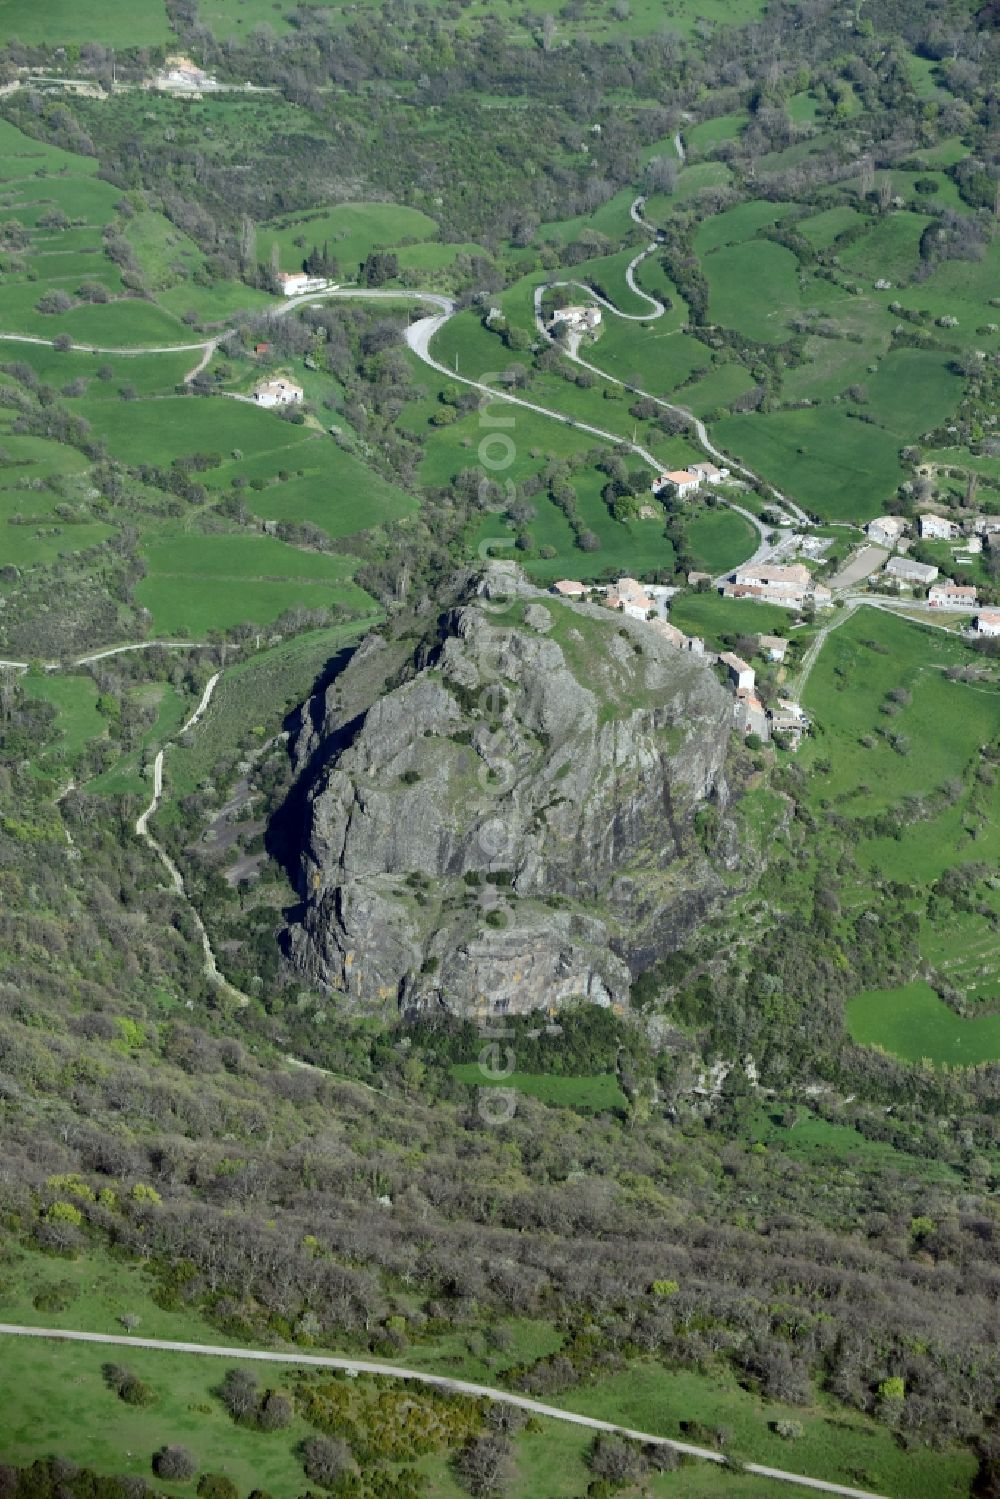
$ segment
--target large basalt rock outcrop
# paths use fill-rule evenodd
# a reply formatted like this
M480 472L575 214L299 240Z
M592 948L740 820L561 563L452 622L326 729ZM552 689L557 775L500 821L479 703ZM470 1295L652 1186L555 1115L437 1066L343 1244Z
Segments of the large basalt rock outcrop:
M511 569L496 566L459 587L454 600L413 648L412 631L368 642L321 700L309 704L294 746L301 778L300 878L304 915L287 933L290 961L310 979L363 1000L393 1000L408 1010L440 1005L464 1014L521 1012L582 997L604 1004L627 1004L631 977L682 942L726 889L721 870L740 858L725 820L732 701L703 661L680 651L649 626L594 606L564 604L531 588Z

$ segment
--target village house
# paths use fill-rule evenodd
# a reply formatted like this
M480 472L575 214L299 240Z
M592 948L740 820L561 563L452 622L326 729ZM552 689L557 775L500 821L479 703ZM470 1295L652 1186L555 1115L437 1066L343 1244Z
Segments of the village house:
M646 620L651 612L655 611L655 602L643 585L635 579L624 577L619 579L617 584L606 593L605 602L607 607L619 610L631 617L641 620Z
M730 680L737 689L752 691L755 685L755 671L749 664L733 652L725 652L719 655L719 661L725 666Z
M665 489L671 489L680 499L696 492L699 488L702 481L699 474L690 470L676 470L661 474L653 484L653 492L658 493Z
M931 586L926 599L930 607L953 610L961 610L974 608L977 601L977 589L973 586L961 586L948 581Z
M695 588L700 582L711 582L712 578L711 574L701 571L692 570L688 572L686 580L688 585Z
M974 632L981 637L1000 637L1000 611L981 611L974 620Z
M771 735L781 734L790 738L792 750L796 750L803 736L810 726L810 722L798 704L789 700L779 699L778 703L768 711L768 722Z
M978 516L972 526L976 534L987 537L1000 536L1000 516Z
M779 664L783 662L787 653L788 643L784 638L763 634L758 634L757 639L761 650L768 660Z
M260 383L254 390L253 399L259 406L271 408L302 403L304 393L302 387L295 383L282 377Z
M690 472L696 475L704 482L711 484L723 482L729 478L731 471L727 468L720 468L709 462L698 462L690 465Z
M814 583L809 569L802 563L779 565L760 563L748 563L736 569L730 580L722 584L720 591L724 597L753 599L775 603L786 607L799 608L810 601L818 607L824 607L830 603L832 597L830 589L824 585Z
M216 77L207 73L186 56L180 55L166 57L164 68L155 75L154 86L164 90L186 93L212 91L219 87Z
M585 599L589 591L587 585L576 580L562 579L552 584L550 591L557 595L565 598L580 599Z
M906 523L898 517L890 516L881 516L869 522L865 529L868 538L874 543L892 548L897 545L906 528Z
M743 737L755 732L763 742L769 738L767 714L763 704L752 688L737 689L734 705L734 718L737 729Z
M578 305L556 309L553 313L549 325L551 330L563 324L570 332L591 332L602 322L602 313L599 307L588 305Z
M926 585L933 582L939 576L939 570L936 566L921 563L907 558L893 557L885 565L884 576L901 583Z
M312 276L304 272L281 272L277 273L275 278L281 290L282 294L289 297L316 292L337 289L325 278Z
M700 637L688 637L686 647L689 652L696 655L702 656L706 655L704 639Z
M919 534L921 539L940 540L951 540L957 533L957 527L949 520L932 513L927 513L919 515Z

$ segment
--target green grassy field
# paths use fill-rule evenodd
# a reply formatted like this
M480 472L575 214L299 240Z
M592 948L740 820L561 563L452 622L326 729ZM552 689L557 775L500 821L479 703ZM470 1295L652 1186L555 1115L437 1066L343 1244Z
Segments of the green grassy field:
M22 568L50 564L58 559L97 545L113 534L110 525L94 519L87 497L86 461L79 451L41 437L13 433L0 418L0 555L6 564Z
M661 397L684 402L688 392L678 390L678 386L696 370L709 368L710 353L698 340L670 327L671 313L662 318L639 326L609 317L596 344L582 355L591 363L620 380ZM677 299L674 304L681 321L686 314L684 304Z
M688 591L677 596L671 603L670 620L688 635L702 636L710 649L722 648L721 634L773 633L776 628L786 629L794 616L792 611L770 604L724 598L714 591L702 593Z
M677 392L677 401L703 418L718 407L725 407L752 388L754 384L753 376L741 365L733 363L721 363L713 366L703 378Z
M108 5L105 0L49 0L43 10L25 0L0 0L0 25L8 38L16 38L26 44L44 44L49 47L77 45L98 40L106 45L125 48L150 47L171 41L172 35L162 0L130 0L128 5Z
M863 216L850 204L841 204L808 216L798 221L796 228L817 250L827 249L841 234L861 221Z
M924 921L921 932L921 952L933 965L940 977L962 993L970 1004L996 1007L1000 998L1000 950L996 929L997 901L994 892L989 892L993 897L982 902L991 913L950 911L933 921Z
M373 248L395 246L406 240L426 241L436 239L439 228L433 219L416 209L397 204L377 203L344 203L328 209L317 209L307 214L288 216L260 225L258 232L258 253L263 260L268 257L274 244L278 244L283 268L290 271L298 269L310 246L328 243L329 251L339 261L341 278L346 281L355 280L359 265Z
M926 311L932 317L953 316L958 319L957 327L947 329L942 335L948 342L993 352L1000 348L1000 332L988 332L986 324L999 322L996 308L989 305L991 297L995 297L1000 280L1000 238L994 237L979 261L950 260L940 263L928 279L916 285L881 294L887 301L895 298L906 308Z
M844 270L873 281L883 277L896 283L910 279L919 262L919 242L924 229L930 221L926 216L913 213L907 210L896 210L887 216L874 222L866 234L839 254L838 260Z
M791 1128L782 1123L781 1116L769 1114L763 1107L755 1117L751 1126L752 1139L780 1152L791 1160L805 1162L811 1171L832 1182L844 1169L875 1174L891 1171L926 1181L946 1181L955 1179L955 1174L948 1165L899 1150L889 1141L871 1140L850 1125L837 1123L815 1115L798 1118Z
M665 535L662 518L636 520L626 523L615 521L601 495L607 476L593 468L578 470L572 478L582 525L597 536L601 546L591 553L578 549L572 529L564 516L543 491L531 501L537 515L528 528L536 547L531 554L516 553L519 563L533 580L545 585L565 576L589 580L617 576L626 571L641 577L673 572L676 558L672 544ZM472 532L475 551L487 540L514 542L516 532L498 516L486 516ZM538 553L542 547L553 547L556 556L543 559ZM504 555L505 547L496 548L497 555Z
M824 519L867 521L883 511L886 501L901 479L896 446L880 429L849 418L840 410L808 409L759 414L728 416L714 426L713 437L728 451L740 457L758 473L790 494L809 511Z
M157 630L167 636L203 638L207 633L245 623L264 626L292 607L316 608L342 606L367 615L371 610L370 596L350 581L357 559L345 556L306 552L269 537L240 534L204 536L190 533L152 542L145 550L148 573L135 590L137 600L151 611Z
M106 721L97 709L98 689L92 678L86 675L77 676L49 673L41 675L29 674L24 681L24 690L30 698L52 704L58 709L55 725L58 736L57 742L48 749L46 758L56 756L69 764L91 740L106 734Z
M811 1407L792 1407L765 1401L738 1387L732 1379L639 1364L623 1374L597 1380L567 1396L557 1397L558 1404L643 1429L655 1429L672 1436L683 1436L682 1422L696 1420L709 1427L724 1426L732 1435L727 1449L737 1457L874 1490L897 1499L964 1499L975 1465L970 1453L958 1450L905 1452L889 1432L872 1421L819 1400ZM803 1426L803 1434L792 1443L786 1442L773 1430L773 1423L781 1418L795 1420Z
M978 750L996 731L998 694L948 680L944 667L968 661L969 650L960 640L874 609L861 608L828 636L807 684L803 701L815 721L816 733L802 748L799 762L816 773L812 795L825 797L847 815L869 813L897 804L907 795L926 796L954 777L962 778ZM893 689L907 693L909 701L894 704L888 697Z
M293 476L285 481L275 479L263 490L247 491L247 503L254 513L265 519L314 524L331 537L344 537L398 520L416 511L416 501L365 465L351 453L328 441L301 449L292 455Z
M710 290L709 310L712 320L760 342L783 342L788 335L788 318L801 307L797 260L789 250L773 242L751 240L745 243L720 247L704 257L704 267Z
M697 254L702 258L715 250L749 240L762 228L778 221L792 211L794 205L752 199L706 218L700 223L695 233L694 246Z
M944 423L953 413L962 396L964 382L952 369L950 356L934 351L902 348L890 352L880 364L877 374L866 378L868 399L863 408L893 435L907 442L912 441L923 432Z
M239 1363L137 1349L107 1349L20 1340L3 1349L13 1395L6 1409L5 1460L28 1463L42 1448L103 1472L152 1479L151 1456L166 1443L179 1442L194 1454L200 1471L226 1475L244 1495L253 1489L283 1496L301 1492L307 1483L298 1449L314 1429L298 1415L287 1428L271 1434L233 1425L216 1392L226 1369ZM585 1461L592 1435L558 1421L542 1419L536 1428L516 1436L509 1499L581 1499L591 1478ZM655 1499L779 1499L786 1487L700 1463L646 1481L643 1491ZM102 1372L110 1357L127 1365L156 1395L148 1409L128 1407L108 1388ZM468 1492L457 1482L445 1453L422 1457L413 1467L424 1477L428 1499L459 1499ZM250 1365L263 1388L294 1389L295 1366L273 1372ZM189 1494L193 1486L157 1481L157 1489L170 1496ZM354 1386L355 1395L371 1388L365 1380Z
M317 438L311 428L287 422L273 412L239 402L216 398L177 397L140 403L96 403L92 390L77 408L105 440L112 454L128 464L169 464L177 457L214 451L228 461L234 448L248 458L260 453L296 448Z
M700 508L686 525L689 546L696 568L717 575L741 562L754 552L758 538L756 529L741 515L727 507L719 506L713 508Z
M82 378L88 382L85 398L94 401L120 401L122 388L130 387L140 394L171 393L198 358L197 353L187 352L149 355L143 354L121 355L91 354L79 349L62 352L45 345L25 344L0 344L3 357L31 366L42 380L58 388ZM98 379L98 370L111 370L110 379Z
M748 117L744 112L717 116L698 123L685 132L685 141L689 149L704 152L709 150L721 143L738 138L748 121Z
M131 701L148 706L155 711L154 721L141 738L139 745L119 759L105 771L87 782L87 793L140 796L149 793L149 781L143 777L142 764L159 748L172 738L195 705L195 699L189 695L182 695L172 684L152 682L138 687L129 694Z
M615 1076L588 1076L576 1077L516 1072L502 1079L490 1079L476 1063L454 1065L452 1073L456 1080L471 1087L488 1086L504 1086L529 1095L546 1104L591 1113L624 1109L626 1101Z
M956 1067L977 1065L1000 1060L1000 1015L963 1018L947 1007L929 985L921 979L892 991L870 991L851 1000L847 1006L846 1019L851 1036L858 1044L879 1046L908 1062L918 1063L926 1059L934 1064Z
M901 829L899 837L875 837L859 840L856 853L859 863L874 875L901 882L937 880L948 868L981 860L1000 861L1000 797L995 791L985 812L976 806L968 793L934 817L920 820Z

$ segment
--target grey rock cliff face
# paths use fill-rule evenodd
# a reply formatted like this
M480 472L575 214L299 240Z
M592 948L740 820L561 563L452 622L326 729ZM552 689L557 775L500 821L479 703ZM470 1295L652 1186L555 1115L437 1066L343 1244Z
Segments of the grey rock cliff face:
M566 604L538 593L509 571L494 569L455 603L414 652L393 641L367 646L309 716L295 748L308 788L301 848L302 921L288 931L291 960L308 978L366 1001L393 1001L410 1010L438 1005L464 1014L521 1012L584 997L603 1004L626 1004L632 975L678 945L726 888L695 830L696 812L709 800L724 813L732 703L709 669L641 624L592 606ZM320 770L309 770L327 745L334 749Z

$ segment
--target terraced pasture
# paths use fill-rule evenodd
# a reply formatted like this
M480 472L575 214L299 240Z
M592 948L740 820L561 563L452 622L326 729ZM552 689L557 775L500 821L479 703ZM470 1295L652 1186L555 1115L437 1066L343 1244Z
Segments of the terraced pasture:
M139 603L150 610L157 631L167 636L203 638L208 632L245 624L265 626L291 608L342 608L366 614L374 607L370 597L350 579L358 560L348 556L306 552L269 537L240 534L211 535L181 534L150 543L144 551L148 572L134 590Z
M953 911L933 923L925 923L921 935L921 950L941 978L961 992L971 1004L987 1002L995 1005L1000 999L1000 937L997 930L997 904L994 898L992 917L987 917L978 913Z

